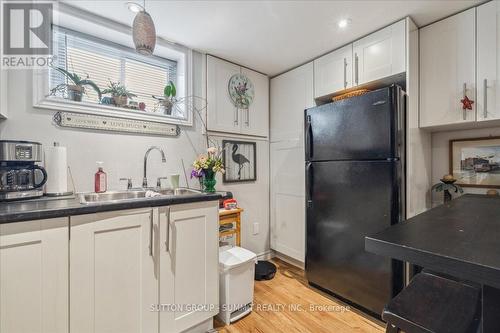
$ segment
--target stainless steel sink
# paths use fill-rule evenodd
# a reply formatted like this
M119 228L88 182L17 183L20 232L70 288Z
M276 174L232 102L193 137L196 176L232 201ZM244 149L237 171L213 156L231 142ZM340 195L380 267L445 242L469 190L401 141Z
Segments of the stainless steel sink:
M111 191L100 193L83 193L79 194L80 203L83 204L102 203L106 203L126 201L137 199L146 199L147 190L141 189L139 190ZM179 196L190 195L202 194L202 192L196 190L184 188L180 188L176 189L168 189L156 190L152 189L151 191L161 194L157 197Z

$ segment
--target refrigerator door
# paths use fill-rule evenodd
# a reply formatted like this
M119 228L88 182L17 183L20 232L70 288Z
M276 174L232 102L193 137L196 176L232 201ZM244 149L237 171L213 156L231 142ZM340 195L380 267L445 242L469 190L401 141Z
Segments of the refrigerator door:
M376 315L380 315L384 306L393 296L393 292L398 291L402 284L402 264L387 258L366 252L364 248L365 236L378 232L399 221L398 208L400 204L398 184L399 180L399 161L331 161L329 162L314 162L306 164L307 202L306 275L309 282L331 292L368 310Z
M398 132L402 130L402 114L400 110L404 110L404 104L401 100L401 90L397 85L371 92L367 94L312 108L305 111L305 139L306 161L346 160L369 160L401 157L399 153L402 144L399 140Z

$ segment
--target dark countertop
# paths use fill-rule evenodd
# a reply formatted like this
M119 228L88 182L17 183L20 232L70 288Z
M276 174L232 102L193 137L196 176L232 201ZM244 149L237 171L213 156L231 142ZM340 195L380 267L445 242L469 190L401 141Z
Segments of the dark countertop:
M366 251L405 261L444 273L500 289L500 197L467 194L452 201L446 205L439 206L414 217L403 223L392 226L377 234L366 237L365 242Z
M199 194L176 196L145 198L125 200L120 202L81 204L78 198L58 199L49 199L45 198L37 200L32 200L0 203L0 224L31 220L44 219L80 215L102 212L120 210L139 208L164 206L187 203L218 200L223 198L232 197L231 192L218 192L211 194Z

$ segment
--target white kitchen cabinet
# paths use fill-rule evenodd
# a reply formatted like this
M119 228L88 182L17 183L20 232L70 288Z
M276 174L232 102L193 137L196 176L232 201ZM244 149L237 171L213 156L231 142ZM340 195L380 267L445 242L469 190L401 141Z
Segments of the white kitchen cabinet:
M497 1L492 1L477 7L477 70L477 105L477 121L486 121L500 119L500 86L498 82L500 78L500 3Z
M315 105L313 94L313 63L311 62L273 78L271 81L271 93L270 132L271 142L277 142L290 139L294 139L303 142L304 110Z
M270 144L270 162L271 168L270 175L272 180L271 187L271 248L277 251L301 262L305 261L305 190L304 167L304 147L301 140L289 140Z
M217 201L178 205L167 208L160 208L159 214L160 246L159 254L160 262L160 303L176 305L175 311L160 311L160 333L180 332L192 327L212 317L218 313L218 205ZM200 309L188 307L192 305L206 306Z
M68 218L58 218L56 219L30 221L2 224L0 227L0 332L5 333L27 332L32 333L57 333L68 332Z
M402 20L367 36L353 43L354 62L354 85L359 85L401 73L406 71L406 45L405 41L406 31L406 27L405 20Z
M253 84L254 86L255 95L252 103L248 109L240 109L241 129L240 134L267 137L269 132L269 78L265 75L242 67L241 73L247 76Z
M268 136L269 110L269 80L267 76L212 56L207 55L207 128L209 131L266 137ZM228 86L231 77L236 74L243 74L247 76L253 84L255 93L253 102L248 109L238 109L233 103L229 94Z
M463 110L461 101L466 94L470 100L476 100L475 69L475 46L476 42L475 25L475 9L473 8L420 29L420 127L429 127L474 122L476 118L476 103L472 104L472 110Z
M328 95L334 92L350 88L353 86L352 75L353 45L351 44L334 51L315 60L314 61L314 97L316 98Z
M271 119L270 170L270 182L271 230L271 248L283 254L304 263L305 251L305 206L304 155L303 133L304 129L304 110L314 106L313 89L313 63L311 62L271 79Z
M144 208L93 214L71 217L70 265L70 329L72 333L107 332L136 333L140 332L149 333L158 331L158 312L151 311L151 306L158 304L159 280L158 251L158 209Z
M233 104L229 95L228 88L229 81L232 76L240 73L240 66L228 62L211 56L207 54L207 126L208 130L213 131L233 133L239 133L241 126L240 112Z

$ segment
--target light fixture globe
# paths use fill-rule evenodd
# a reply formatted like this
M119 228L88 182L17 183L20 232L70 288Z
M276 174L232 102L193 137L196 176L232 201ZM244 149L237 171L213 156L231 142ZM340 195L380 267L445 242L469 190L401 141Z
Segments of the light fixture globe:
M145 11L140 11L136 16L133 22L132 31L133 35L133 39L135 46L137 52L144 55L152 55L155 48L156 40L156 32L155 28L154 23L149 13Z

